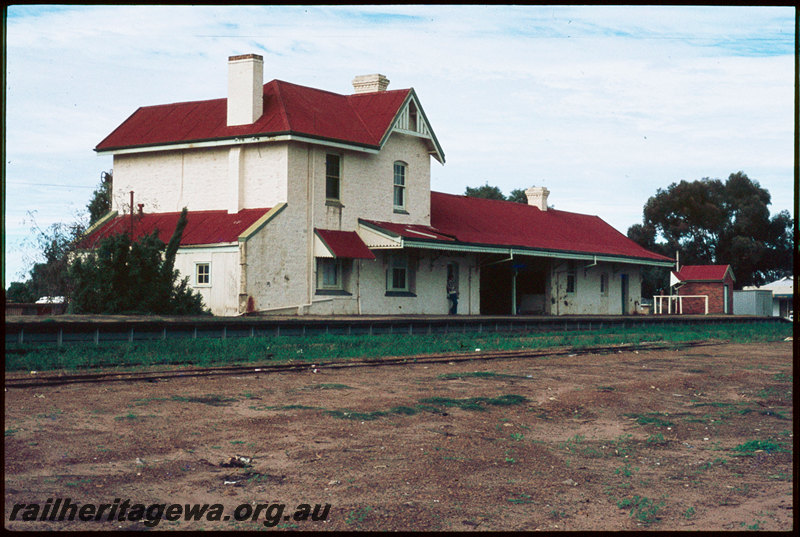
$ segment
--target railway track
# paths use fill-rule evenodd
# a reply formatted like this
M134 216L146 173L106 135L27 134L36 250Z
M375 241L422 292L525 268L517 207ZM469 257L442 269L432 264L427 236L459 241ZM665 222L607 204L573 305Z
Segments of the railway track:
M135 382L153 382L186 378L274 373L362 367L378 367L400 365L468 361L480 361L551 356L578 355L598 353L622 352L637 350L658 350L679 347L694 347L718 344L710 341L690 341L681 343L667 342L648 342L633 344L579 348L556 348L537 351L529 350L493 351L462 353L456 353L365 359L357 359L310 363L250 364L246 365L172 369L164 371L107 371L79 374L41 374L35 371L25 376L5 377L5 389L24 388L86 383Z

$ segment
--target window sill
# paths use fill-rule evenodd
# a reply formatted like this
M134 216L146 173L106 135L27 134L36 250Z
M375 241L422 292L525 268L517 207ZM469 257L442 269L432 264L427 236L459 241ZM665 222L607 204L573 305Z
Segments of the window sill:
M415 297L418 296L414 293L406 291L386 291L385 296L388 297Z
M406 215L410 214L404 209L396 208L395 207L393 212L396 214L402 214Z
M315 295L339 296L352 296L352 294L344 290L338 289L318 289L315 291Z
M340 201L331 199L327 199L325 203L326 207L327 206L338 208L344 208L344 206Z

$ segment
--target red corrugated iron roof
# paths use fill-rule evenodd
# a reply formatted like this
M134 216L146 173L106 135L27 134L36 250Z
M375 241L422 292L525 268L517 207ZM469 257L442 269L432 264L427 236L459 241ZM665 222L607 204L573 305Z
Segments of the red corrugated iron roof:
M724 281L726 273L730 271L731 278L735 280L732 270L729 265L687 265L681 267L679 272L672 271L676 278L681 282L694 281Z
M137 110L116 129L97 145L96 151L226 139L250 136L274 136L284 134L293 134L378 148L400 108L412 90L408 89L349 95L343 95L277 80L273 80L263 86L264 105L262 117L251 125L227 126L227 98L142 107Z
M375 259L375 256L361 239L355 231L341 231L321 229L315 229L315 232L323 242L330 252L336 258L369 259Z
M431 226L439 233L453 237L459 242L480 245L500 245L506 247L519 247L543 250L618 256L671 262L671 259L644 249L598 217L551 209L544 211L526 204L431 192Z
M452 242L456 240L455 237L444 234L439 230L431 226L412 224L404 224L370 220L360 219L361 222L404 238L443 241L448 241Z
M181 246L228 243L237 241L239 236L262 216L268 212L270 208L259 208L257 209L246 209L230 214L226 211L188 211L187 216L187 223L180 242ZM141 236L158 230L158 236L164 243L168 243L177 225L181 213L174 212L170 213L146 213L133 216L133 241L138 240ZM100 240L111 235L131 232L131 218L129 214L115 217L95 230L80 243L81 248L95 248Z

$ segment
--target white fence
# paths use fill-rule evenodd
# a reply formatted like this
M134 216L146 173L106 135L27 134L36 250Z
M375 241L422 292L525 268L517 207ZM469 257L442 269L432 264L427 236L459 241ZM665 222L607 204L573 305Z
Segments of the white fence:
M705 305L705 314L709 314L708 299L708 295L659 295L654 297L654 314L664 314L663 301L667 298L667 314L673 314L673 302L676 305L674 313L681 314L683 313L683 299L690 298L703 298Z

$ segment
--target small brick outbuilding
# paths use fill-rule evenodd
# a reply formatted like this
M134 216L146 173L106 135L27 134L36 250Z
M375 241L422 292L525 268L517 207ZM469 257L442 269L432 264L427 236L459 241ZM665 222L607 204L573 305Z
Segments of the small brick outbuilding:
M678 272L672 271L672 280L678 296L700 296L704 295L708 297L708 314L731 314L733 310L733 286L735 278L730 265L689 265L681 267ZM688 298L683 300L683 314L705 314L705 300L701 298Z

